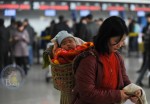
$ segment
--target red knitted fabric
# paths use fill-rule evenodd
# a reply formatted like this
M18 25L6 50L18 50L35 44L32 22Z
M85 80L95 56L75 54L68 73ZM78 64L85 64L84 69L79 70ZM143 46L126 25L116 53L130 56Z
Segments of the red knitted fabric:
M104 67L103 72L104 77L103 75L103 81L101 82L102 88L107 89L116 89L118 82L118 68L117 55L116 57L115 53L113 53L109 55L100 55L100 59L103 64L103 69Z

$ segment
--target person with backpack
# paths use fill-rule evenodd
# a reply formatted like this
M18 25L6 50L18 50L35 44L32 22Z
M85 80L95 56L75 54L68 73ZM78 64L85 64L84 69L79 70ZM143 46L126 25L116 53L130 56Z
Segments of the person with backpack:
M75 85L72 91L73 95L72 104L113 104L125 102L128 99L135 103L138 102L138 98L134 96L129 96L123 89L123 88L128 85L132 83L131 82L127 76L125 66L122 58L118 51L118 49L124 45L124 41L126 37L128 34L128 30L124 20L119 17L115 16L113 16L106 19L101 26L101 27L98 32L98 33L94 38L94 44L95 46L93 48L83 52L75 58L73 65L73 67L75 78ZM140 88L133 93L137 96L140 97L142 94Z
M71 34L66 31L67 30L63 30L59 32L58 33L51 41L53 45L46 50L43 54L43 59L44 63L43 68L47 67L47 65L51 65L52 76L53 80L54 88L60 91L61 91L60 102L60 104L70 104L72 97L71 98L72 90L72 89L74 85L74 78L72 68L72 63L75 57L82 52L89 49L89 48L93 47L93 42L85 42L79 38L75 37Z

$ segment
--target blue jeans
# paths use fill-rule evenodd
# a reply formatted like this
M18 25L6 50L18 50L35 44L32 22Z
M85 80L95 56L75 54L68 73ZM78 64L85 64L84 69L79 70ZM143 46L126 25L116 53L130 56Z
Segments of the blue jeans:
M28 46L29 54L29 64L32 65L33 63L33 49L31 45Z

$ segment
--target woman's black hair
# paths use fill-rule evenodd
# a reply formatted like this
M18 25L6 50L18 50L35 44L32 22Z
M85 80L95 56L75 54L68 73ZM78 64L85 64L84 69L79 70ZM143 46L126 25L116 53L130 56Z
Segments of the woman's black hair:
M20 32L23 32L24 30L25 29L21 30L19 28L23 26L24 26L23 23L24 22L18 21L16 22L17 26L17 30Z
M21 21L17 21L17 28L21 27L22 25L23 27L23 23Z
M117 16L112 16L108 18L103 22L103 23L99 29L98 33L94 38L94 42L95 48L98 52L99 53L103 54L108 53L109 53L110 50L109 49L108 44L110 40L110 38L120 36L120 41L123 36L124 35L128 35L128 29L126 25L124 20L121 18Z

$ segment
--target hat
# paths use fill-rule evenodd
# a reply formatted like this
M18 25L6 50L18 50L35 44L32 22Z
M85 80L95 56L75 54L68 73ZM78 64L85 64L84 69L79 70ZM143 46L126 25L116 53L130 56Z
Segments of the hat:
M62 30L64 31L60 31L56 36L58 36L56 38L59 45L60 45L63 40L68 37L73 37L74 39L74 36L70 34L66 31Z

